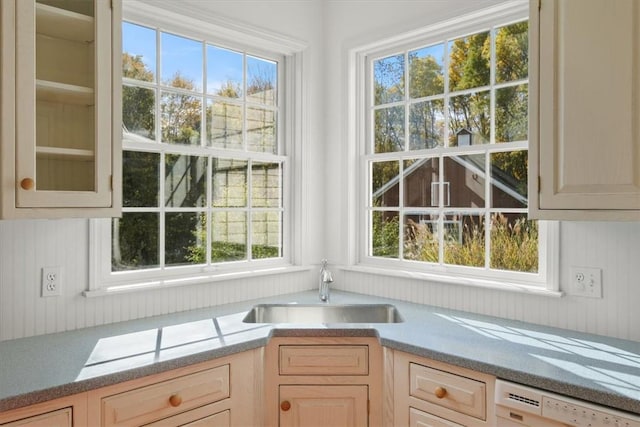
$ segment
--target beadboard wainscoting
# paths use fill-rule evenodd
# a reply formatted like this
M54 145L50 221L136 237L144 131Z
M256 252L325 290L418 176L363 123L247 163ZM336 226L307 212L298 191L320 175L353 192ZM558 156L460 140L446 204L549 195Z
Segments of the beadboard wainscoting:
M313 288L316 283L316 270L213 283L95 298L85 298L80 294L86 289L88 277L88 222L84 220L56 220L52 221L0 221L0 340L5 340L70 330L262 297L291 293ZM561 224L560 279L562 288L569 279L569 266L590 266L603 268L603 299L567 296L556 298L515 293L352 272L334 271L333 288L456 309L614 337L640 341L640 310L636 309L640 301L640 283L636 271L640 253L640 223L598 223L566 222ZM40 298L40 268L52 265L62 266L62 297Z
M608 336L640 341L640 309L640 276L638 272L640 256L640 223L577 222L563 222L561 226L560 255L560 289L565 289L570 278L569 268L573 265L602 268L603 298L597 299L565 295L560 298L436 283L430 283L423 281L345 271L335 278L334 287L350 291L483 314Z
M306 271L233 280L156 290L151 290L92 298L84 298L81 293L87 289L89 273L88 220L30 220L26 221L0 221L0 341L64 331L135 319L269 296L296 292L310 289L315 282L312 277L313 272ZM62 296L44 298L40 296L41 270L42 266L61 266Z

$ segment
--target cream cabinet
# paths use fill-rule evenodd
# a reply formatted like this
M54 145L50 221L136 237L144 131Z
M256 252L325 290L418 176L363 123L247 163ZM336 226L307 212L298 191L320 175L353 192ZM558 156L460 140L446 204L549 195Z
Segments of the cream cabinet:
M86 425L87 409L87 397L86 393L80 394L54 400L11 411L0 413L0 427L64 427L81 426Z
M117 216L121 203L120 187L121 153L120 145L121 125L121 85L120 81L121 53L121 23L120 0L3 0L1 4L2 69L1 92L1 170L0 205L2 218L33 218Z
M440 427L492 427L495 423L495 413L492 399L494 394L495 378L492 376L398 351L394 351L393 362L393 394L394 398L393 425Z
M94 390L89 392L89 425L106 427L129 426L159 426L168 427L175 426L222 427L259 425L261 417L258 392L261 388L261 370L262 348L241 353L139 379Z
M334 426L376 426L382 424L382 349L377 340L369 338L350 338L324 337L308 338L298 337L296 338L273 338L266 349L265 362L265 425L287 427Z
M640 6L636 0L530 0L530 93L529 210L531 218L588 220L609 219L640 219L640 72Z

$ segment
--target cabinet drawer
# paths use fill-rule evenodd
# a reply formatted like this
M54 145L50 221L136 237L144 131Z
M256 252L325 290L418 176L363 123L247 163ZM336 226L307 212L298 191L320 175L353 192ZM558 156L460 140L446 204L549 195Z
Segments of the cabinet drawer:
M138 425L149 423L175 414L229 397L229 364L195 373L108 397L102 399L102 408L103 426Z
M210 405L209 405L171 417L162 419L150 424L146 424L145 427L166 427L170 426L191 427L230 427L230 410L226 410L212 414L210 414L216 410L211 410Z
M417 398L482 420L486 420L486 386L484 382L474 380L447 372L426 367L415 363L410 363L410 395Z
M410 408L409 419L409 427L463 427L462 425L448 421L436 416L418 410L414 408Z
M72 427L72 408L64 408L55 411L23 419L5 424L0 424L0 427L55 427Z
M347 346L343 345L307 345L295 346L285 345L280 347L280 356L279 371L281 375L368 375L368 345Z

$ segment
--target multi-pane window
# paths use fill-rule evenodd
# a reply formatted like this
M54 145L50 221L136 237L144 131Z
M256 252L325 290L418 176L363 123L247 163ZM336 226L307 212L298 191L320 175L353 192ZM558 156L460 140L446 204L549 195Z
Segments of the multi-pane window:
M528 21L521 21L492 27L461 37L444 38L424 44L413 43L398 50L367 56L367 136L363 167L368 187L365 209L367 244L364 255L372 259L389 259L442 266L477 267L489 270L534 273L539 271L538 222L527 220L528 73Z
M218 265L230 262L246 262L269 259L283 259L283 225L283 171L286 162L279 133L281 58L228 47L126 22L123 26L123 217L112 220L111 271L116 272L136 270L166 270L174 267Z

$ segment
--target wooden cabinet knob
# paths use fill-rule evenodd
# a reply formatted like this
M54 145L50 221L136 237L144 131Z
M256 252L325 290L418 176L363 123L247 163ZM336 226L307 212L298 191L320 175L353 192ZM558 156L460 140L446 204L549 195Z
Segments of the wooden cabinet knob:
M447 392L447 391L444 387L438 386L434 391L435 396L440 399L444 398L446 396Z
M182 399L180 395L176 394L174 395L173 395L169 398L169 402L171 406L176 407L180 406L182 402Z
M35 184L34 180L31 178L25 178L21 180L20 184L21 188L25 190L32 190Z
M281 406L282 411L288 411L291 407L291 406L290 402L285 400L286 401L281 402L280 408Z

